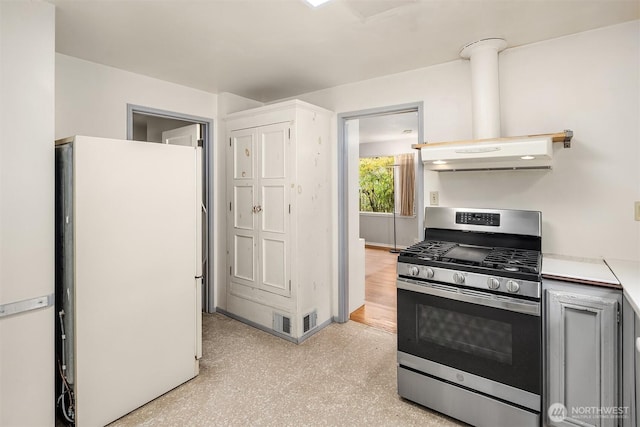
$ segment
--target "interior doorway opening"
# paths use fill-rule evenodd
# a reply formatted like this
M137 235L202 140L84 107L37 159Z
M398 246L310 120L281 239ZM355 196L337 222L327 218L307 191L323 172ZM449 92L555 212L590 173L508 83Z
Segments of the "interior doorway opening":
M214 276L211 245L212 239L213 220L210 214L212 197L211 190L214 184L210 181L213 150L212 147L213 119L129 104L127 104L127 139L131 140L158 143L166 143L201 147L201 173L202 179L200 185L202 192L202 201L201 205L202 225L201 229L202 239L201 259L202 263L202 311L207 312L215 312L215 294L212 280Z
M338 196L339 260L338 267L339 293L338 322L346 322L350 318L370 324L371 320L381 328L395 332L395 271L396 257L389 250L408 246L421 240L424 204L423 189L423 170L418 154L410 145L423 141L423 107L422 102L339 114L338 119ZM390 166L392 194L391 203L380 203L381 207L391 204L383 212L361 212L362 197L359 167L361 158L379 158L385 156L393 156L394 161ZM400 212L400 156L405 156L402 161L412 163L414 178L410 191L413 195L411 206ZM373 313L375 318L367 320L365 313ZM380 308L377 315L374 307ZM367 311L367 297L370 303ZM403 222L400 228L399 219Z
M350 320L390 332L397 333L397 307L396 284L396 273L397 255L385 248L375 246L365 245L365 253L364 304L350 313Z
M163 143L162 137L162 133L168 131L188 126L192 124L196 124L203 128L204 124L196 122L172 118L149 115L139 112L134 112L132 118L133 131L131 139L137 141Z

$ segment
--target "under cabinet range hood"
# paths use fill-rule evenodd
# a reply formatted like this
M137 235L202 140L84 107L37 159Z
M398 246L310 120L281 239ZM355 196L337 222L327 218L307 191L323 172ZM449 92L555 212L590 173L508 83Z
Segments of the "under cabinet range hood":
M563 142L567 145L574 134L569 129L562 132L554 134L534 135L518 137L485 139L425 144L420 144L420 150L425 169L439 171L505 170L522 169L551 169L553 152L552 142Z
M470 60L471 68L473 128L473 140L418 144L412 146L420 150L425 169L439 171L531 169L550 169L553 164L553 142L562 142L567 149L574 134L569 130L553 134L530 135L518 137L500 137L500 115L498 65L498 53L506 47L506 41L499 38L487 38L464 46L459 56Z

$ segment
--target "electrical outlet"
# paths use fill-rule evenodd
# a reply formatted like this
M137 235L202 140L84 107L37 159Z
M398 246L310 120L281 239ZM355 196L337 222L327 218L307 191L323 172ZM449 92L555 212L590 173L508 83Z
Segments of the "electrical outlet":
M433 206L438 206L439 204L439 195L438 191L434 191L430 192L430 205Z
M636 201L635 204L635 210L634 208L635 214L635 221L640 221L640 201Z

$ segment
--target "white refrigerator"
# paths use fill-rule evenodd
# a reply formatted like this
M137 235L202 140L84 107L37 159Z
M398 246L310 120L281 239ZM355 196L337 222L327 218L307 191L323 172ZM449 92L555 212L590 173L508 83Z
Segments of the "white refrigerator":
M56 142L56 284L57 358L66 381L56 380L56 397L66 416L80 425L105 425L196 376L201 354L201 188L200 147L186 146L77 136Z

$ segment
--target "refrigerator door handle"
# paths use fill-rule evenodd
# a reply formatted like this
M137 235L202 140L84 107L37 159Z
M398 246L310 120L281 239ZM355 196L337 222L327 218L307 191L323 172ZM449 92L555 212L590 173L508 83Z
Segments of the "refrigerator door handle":
M53 305L54 295L52 294L15 302L0 305L0 318L38 309L44 308Z

